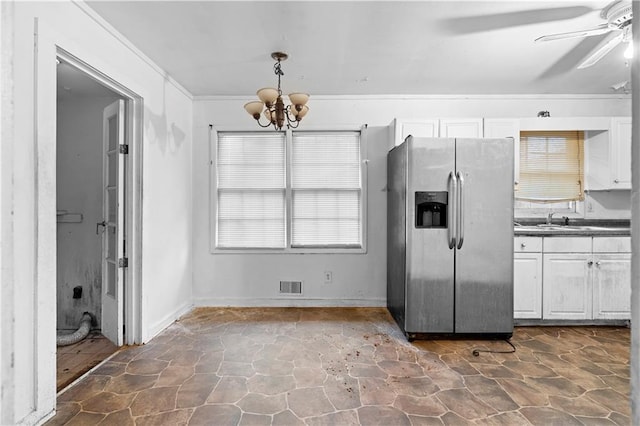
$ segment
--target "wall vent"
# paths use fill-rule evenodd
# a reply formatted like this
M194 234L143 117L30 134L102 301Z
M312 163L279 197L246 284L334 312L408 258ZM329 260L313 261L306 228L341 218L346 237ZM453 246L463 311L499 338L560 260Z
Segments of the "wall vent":
M295 294L299 295L302 294L302 282L300 281L280 281L280 294Z

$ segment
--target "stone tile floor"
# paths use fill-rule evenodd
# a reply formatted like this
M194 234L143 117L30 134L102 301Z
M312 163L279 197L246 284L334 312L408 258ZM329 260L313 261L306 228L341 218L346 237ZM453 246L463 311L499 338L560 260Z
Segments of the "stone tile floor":
M430 340L407 341L384 308L198 308L182 318L144 346L125 348L58 397L57 415L46 424L177 425L464 425L468 424L511 425L630 425L629 393L629 359L630 329L622 327L517 327L511 340L517 349L516 353L472 353L472 349L510 350L506 341Z

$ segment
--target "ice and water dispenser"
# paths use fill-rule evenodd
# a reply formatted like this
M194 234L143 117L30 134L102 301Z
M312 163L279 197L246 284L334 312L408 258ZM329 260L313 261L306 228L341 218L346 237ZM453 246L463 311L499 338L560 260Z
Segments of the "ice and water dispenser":
M415 228L447 228L448 191L422 191L420 192L415 192L415 207L416 219Z

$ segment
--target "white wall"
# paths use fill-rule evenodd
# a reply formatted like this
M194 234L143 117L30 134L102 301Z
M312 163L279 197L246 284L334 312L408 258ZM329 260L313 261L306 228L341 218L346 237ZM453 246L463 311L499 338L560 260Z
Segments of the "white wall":
M632 90L633 101L632 122L632 186L631 197L632 213L631 230L632 238L631 306L631 343L630 366L631 400L631 424L640 425L640 85L633 83ZM640 55L635 54L633 60L631 81L640 82ZM640 2L633 1L633 12L636 16L640 16ZM634 46L640 46L640 32L636 31L633 35Z
M211 254L209 236L209 123L219 130L256 130L257 126L244 110L243 105L249 98L234 97L216 98L196 98L194 109L193 184L194 202L194 238L193 242L194 270L193 292L195 305L236 305L240 306L303 305L339 305L384 306L386 301L386 153L393 145L386 126L396 117L406 119L425 118L476 117L492 118L523 117L535 117L539 110L549 110L554 117L631 115L631 100L625 96L597 97L575 96L505 97L491 96L453 97L442 96L426 97L312 97L309 104L310 111L300 128L340 129L345 126L351 128L367 123L369 127L367 141L369 187L368 192L368 253L363 255L279 254ZM303 280L305 293L302 297L281 299L278 294L279 280ZM323 283L323 271L333 271L333 284Z
M13 264L14 241L12 213L13 209L13 143L6 143L14 140L13 97L13 19L14 11L12 2L0 2L0 64L0 142L0 177L0 320L3 325L0 330L0 424L10 424L14 417L14 384L15 380L13 359L14 349L14 327L8 326L14 319L13 295L14 291Z
M3 117L2 172L2 211L3 323L1 424L37 423L51 413L55 406L55 287L56 283L55 166L56 107L55 102L55 64L56 48L62 49L106 75L144 99L141 152L134 153L142 156L142 240L141 291L141 340L145 341L174 320L191 306L191 156L192 102L190 95L172 81L146 57L141 54L82 3L60 2L17 2L7 6L2 2L3 60L12 50L10 75L3 72L3 105L13 105L13 117ZM34 33L37 17L38 51L34 55ZM5 125L12 130L12 141L5 142ZM5 101L5 87L13 87L13 97ZM5 35L15 43L5 49ZM9 181L5 180L5 169L12 172ZM12 152L4 149L6 143L12 143ZM7 249L12 250L13 257L4 256ZM16 363L10 364L8 356Z
M116 97L94 98L84 98L72 97L57 102L57 173L56 178L57 200L56 209L66 211L70 214L82 214L82 222L68 222L64 220L72 216L58 216L57 231L57 318L56 329L61 330L76 330L84 311L94 314L100 328L101 314L102 266L102 236L96 232L96 223L103 221L103 184L102 180L103 152L102 140L103 112L104 108L116 100ZM77 286L83 286L82 298L73 299L73 288Z
M590 219L624 219L629 220L631 217L631 205L630 190L614 190L610 191L591 191L585 195L585 218Z

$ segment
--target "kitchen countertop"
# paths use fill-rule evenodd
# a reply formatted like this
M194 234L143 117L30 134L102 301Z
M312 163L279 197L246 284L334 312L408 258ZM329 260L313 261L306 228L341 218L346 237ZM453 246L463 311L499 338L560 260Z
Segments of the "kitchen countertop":
M550 225L538 223L527 223L519 222L514 225L514 236L542 236L546 237L565 236L631 236L629 221L584 221L566 224L554 223Z

